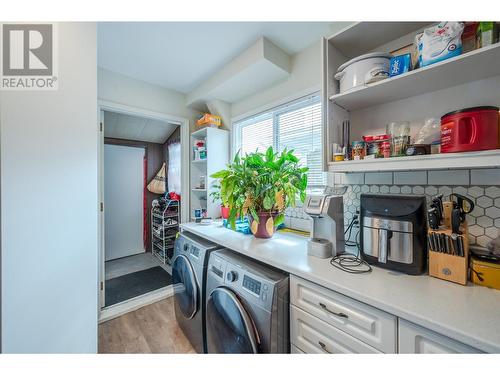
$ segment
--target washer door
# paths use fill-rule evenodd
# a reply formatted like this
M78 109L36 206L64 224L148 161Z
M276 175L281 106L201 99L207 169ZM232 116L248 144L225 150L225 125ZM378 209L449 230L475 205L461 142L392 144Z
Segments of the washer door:
M175 303L177 304L184 317L188 319L193 318L197 311L198 303L198 288L193 267L187 257L183 255L178 255L175 259L172 268L172 273Z
M206 322L207 338L207 349L208 353L258 353L258 337L255 331L255 326L250 316L234 292L224 287L219 287L214 289L207 300Z

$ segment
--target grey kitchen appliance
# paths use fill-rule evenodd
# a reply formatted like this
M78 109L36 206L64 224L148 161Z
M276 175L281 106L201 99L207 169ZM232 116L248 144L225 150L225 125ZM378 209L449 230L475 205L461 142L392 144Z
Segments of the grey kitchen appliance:
M204 306L205 295L206 269L210 252L221 247L215 244L189 232L184 231L175 241L174 253L172 267L172 273L174 293L174 305L176 320L195 350L199 353L206 352L204 332L205 332L205 311Z
M303 207L304 212L312 218L312 229L310 235L310 239L308 242L308 254L322 258L328 258L343 253L345 249L344 232L344 220L343 195L334 195L327 193L314 195L307 195Z
M211 253L208 266L206 308L206 327L207 353L289 353L289 275L282 272L263 265L245 257L227 250L223 249Z
M371 264L412 275L417 275L425 272L427 261L427 241L426 196L412 195L361 194L360 201L360 241L362 258Z

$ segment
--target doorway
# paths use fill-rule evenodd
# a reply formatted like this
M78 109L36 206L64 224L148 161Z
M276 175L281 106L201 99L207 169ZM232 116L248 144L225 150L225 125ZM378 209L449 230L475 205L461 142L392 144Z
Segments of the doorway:
M100 282L101 320L106 320L173 294L171 283L171 269L169 261L173 253L173 243L176 235L169 237L169 253L160 254L158 243L158 221L154 218L158 207L163 207L165 202L176 201L176 217L171 215L168 235L179 230L179 225L184 219L183 211L190 209L182 205L181 201L187 186L182 183L183 177L189 173L181 168L182 158L183 141L188 138L183 133L189 134L188 122L166 116L104 103L100 103L101 111L99 129L101 136L100 157L101 161L100 186L101 209L100 230L101 263ZM168 176L169 168L180 171L174 175L181 178L169 183ZM172 149L182 149L178 158L168 157Z

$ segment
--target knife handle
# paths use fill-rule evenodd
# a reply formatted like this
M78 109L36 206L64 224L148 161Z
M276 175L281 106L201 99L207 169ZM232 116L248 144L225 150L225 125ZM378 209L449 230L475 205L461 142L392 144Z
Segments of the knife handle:
M460 230L461 216L461 212L459 208L454 208L452 211L451 223L452 231L453 233L462 234L462 233Z
M433 208L429 209L428 212L428 218L429 226L431 229L435 229L435 230L439 228L439 222L437 210L434 206Z
M448 228L451 228L451 219L453 207L453 202L447 201L448 202L443 202L443 225Z

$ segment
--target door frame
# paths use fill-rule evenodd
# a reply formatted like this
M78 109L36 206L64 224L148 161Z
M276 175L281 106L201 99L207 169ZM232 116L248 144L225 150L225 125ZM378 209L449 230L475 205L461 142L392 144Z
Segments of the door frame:
M97 129L99 142L98 153L98 191L99 223L98 227L99 245L99 268L98 272L99 276L98 290L99 306L99 316L105 305L105 252L104 237L105 233L104 220L105 211L104 192L104 111L119 113L169 122L180 125L181 161L181 193L182 201L187 203L181 204L180 221L182 223L189 221L189 212L190 192L189 188L190 164L189 142L190 138L190 128L189 119L165 113L155 112L140 108L104 100L98 100L98 115L99 121L97 125Z

